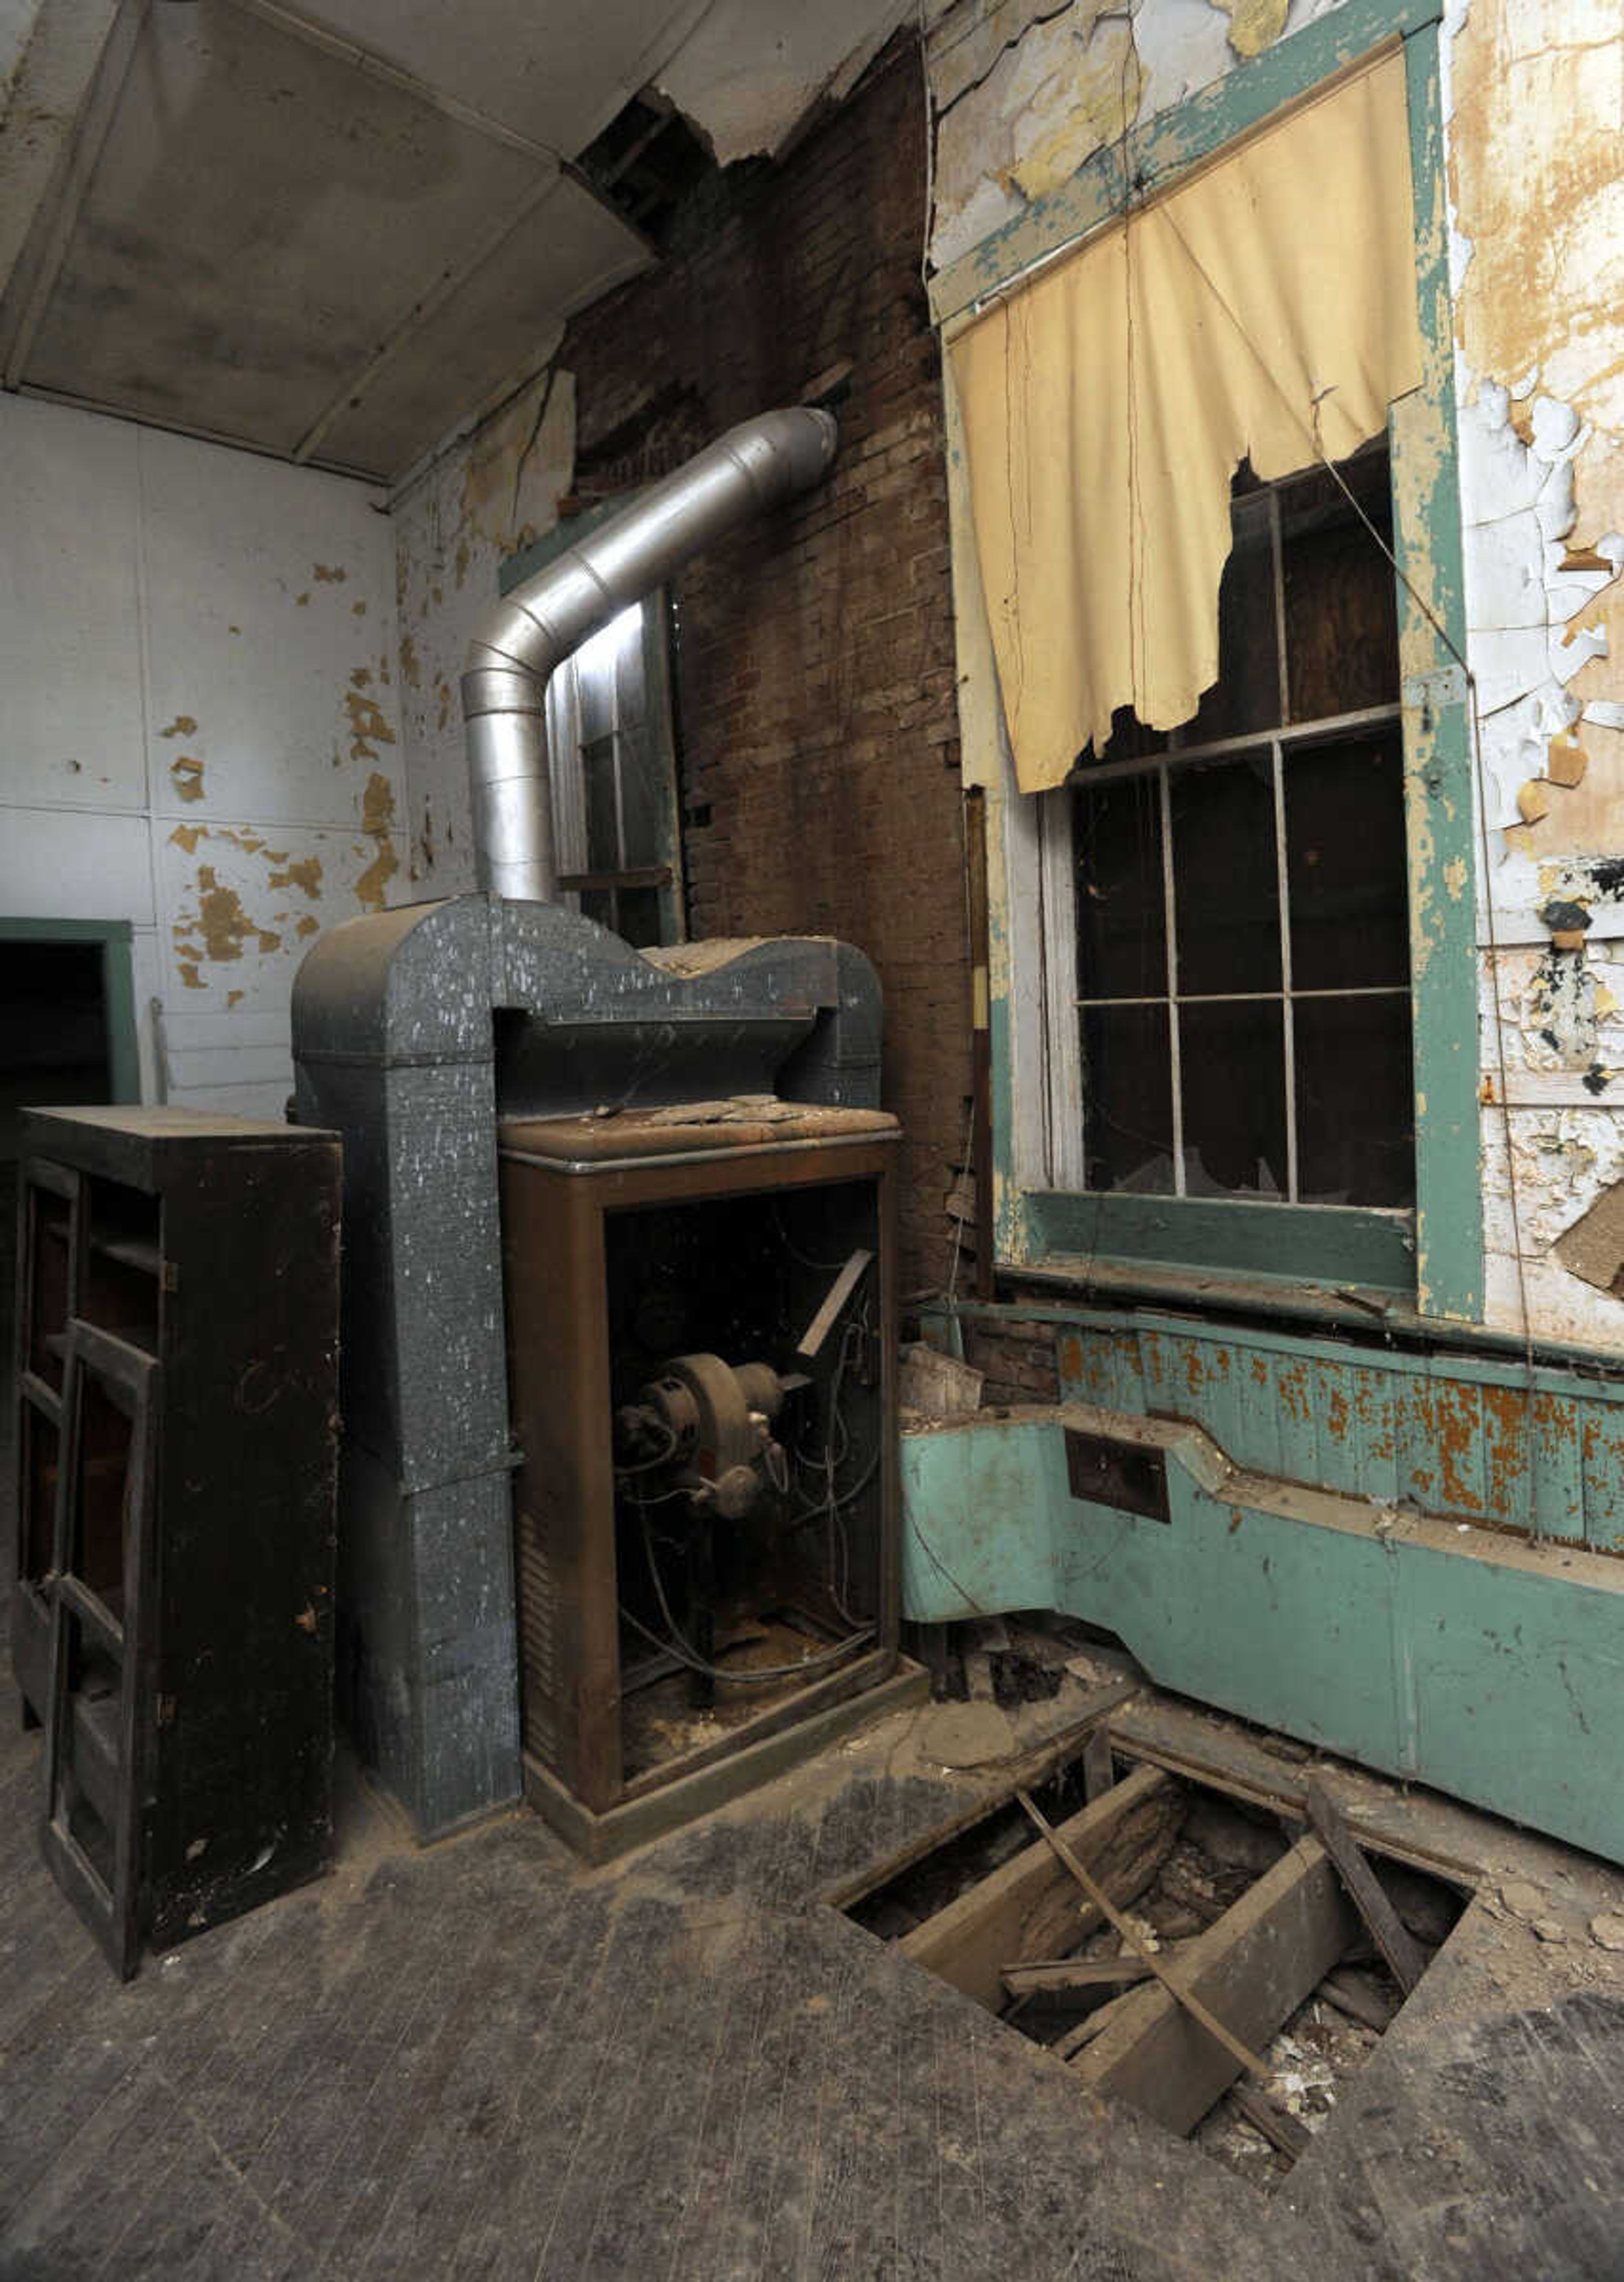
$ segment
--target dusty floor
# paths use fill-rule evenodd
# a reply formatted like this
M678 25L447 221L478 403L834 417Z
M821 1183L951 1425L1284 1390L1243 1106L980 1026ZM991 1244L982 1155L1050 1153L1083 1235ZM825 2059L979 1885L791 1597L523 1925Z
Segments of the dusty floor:
M945 1706L899 1713L810 1769L606 1872L585 1873L527 1812L422 1852L364 1795L351 1802L339 1868L329 1880L147 1965L131 1985L117 1987L39 1863L33 1835L41 1746L7 1718L0 1749L0 2274L9 2282L288 2277L745 2278L1016 2278L1334 2277L1603 2277L1624 2274L1624 1960L1591 1937L1592 1916L1624 1903L1624 1882L1581 1859L1495 1830L1504 1859L1424 1983L1277 2193L1266 2198L1193 2146L1082 2098L1062 2065L827 1906L820 1895L998 1782L997 1766L950 1774L935 1762ZM1056 1698L1011 1713L1017 1744L1063 1729L1085 1696L1072 1679ZM1395 1816L1434 1811L1390 1795Z

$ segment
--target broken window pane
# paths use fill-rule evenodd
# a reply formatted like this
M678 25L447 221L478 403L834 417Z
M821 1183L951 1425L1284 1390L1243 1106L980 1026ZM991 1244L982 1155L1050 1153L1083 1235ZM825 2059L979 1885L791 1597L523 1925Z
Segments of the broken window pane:
M1180 1023L1185 1188L1189 1195L1236 1194L1283 1197L1288 1190L1282 1008L1279 1002L1220 1002L1181 1006Z
M1321 470L1282 486L1280 496L1284 596L1290 703L1288 719L1305 722L1395 702L1399 685L1395 572L1384 551L1331 473ZM1338 471L1386 545L1391 546L1391 510L1386 449L1357 455Z
M1273 727L1282 718L1270 496L1262 491L1248 498L1237 498L1232 509L1232 551L1224 570L1219 594L1219 679L1205 693L1196 715L1182 734L1186 745L1204 744Z
M1153 1194L1170 1194L1174 1185L1169 1015L1165 1006L1087 1007L1081 1015L1088 1186Z
M1401 738L1396 726L1362 739L1317 745L1287 753L1285 774L1288 889L1294 987L1302 990L1403 984L1408 977L1406 862Z
M1387 997L1296 1000L1294 1013L1299 1195L1306 1202L1406 1208L1415 1202L1413 1110L1410 1009L1407 991Z
M1165 897L1162 848L1160 780L1154 773L1098 785L1080 784L1074 796L1074 828L1077 870L1078 992L1084 999L1163 996L1167 989Z
M1280 989L1276 835L1270 753L1264 749L1232 761L1174 770L1170 776L1178 980L1180 994L1211 995Z

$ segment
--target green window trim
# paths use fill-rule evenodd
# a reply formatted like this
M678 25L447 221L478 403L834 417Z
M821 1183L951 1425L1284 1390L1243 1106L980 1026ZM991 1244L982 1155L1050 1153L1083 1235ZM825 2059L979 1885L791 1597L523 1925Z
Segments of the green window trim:
M102 974L111 1100L117 1104L138 1104L141 1095L132 954L133 929L129 921L12 919L0 918L0 942L98 943L102 949Z
M991 1006L998 1265L1014 1269L1098 1259L1292 1279L1305 1285L1356 1285L1410 1298L1420 1316L1467 1323L1482 1320L1484 1282L1479 1128L1472 744L1465 659L1465 631L1436 0L1345 0L1341 7L1135 130L1123 148L1098 151L1072 179L943 271L931 284L933 314L943 323L1040 259L1121 212L1123 182L1158 184L1208 156L1379 47L1403 35L1410 124L1422 386L1394 407L1389 423L1399 612L1411 962L1417 1202L1413 1216L1344 1208L1023 1189L1015 1181L1011 1008L1001 997Z

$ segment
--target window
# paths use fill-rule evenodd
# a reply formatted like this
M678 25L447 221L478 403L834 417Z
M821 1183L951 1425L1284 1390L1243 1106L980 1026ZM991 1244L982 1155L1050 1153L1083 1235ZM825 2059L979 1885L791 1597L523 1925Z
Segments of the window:
M666 601L663 592L626 609L564 661L549 680L547 701L556 860L562 900L640 948L680 940L682 935L676 788L669 689Z
M1415 1195L1404 818L1395 592L1391 565L1338 482L1322 469L1263 487L1243 469L1234 485L1233 544L1220 592L1220 673L1193 720L1169 735L1153 735L1123 712L1100 761L1087 756L1068 788L1074 867L1077 1039L1084 1124L1083 1185L1095 1191L1407 1209ZM1346 463L1341 477L1386 545L1392 543L1387 448L1376 446Z

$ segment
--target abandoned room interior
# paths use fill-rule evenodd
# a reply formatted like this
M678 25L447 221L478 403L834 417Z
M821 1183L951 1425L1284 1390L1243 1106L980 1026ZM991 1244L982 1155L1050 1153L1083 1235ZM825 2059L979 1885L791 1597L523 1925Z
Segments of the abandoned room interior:
M918 2278L918 2281L1624 2275L1624 21L1607 0L0 0L0 1116L6 1636L0 1688L0 2277L162 2278Z

